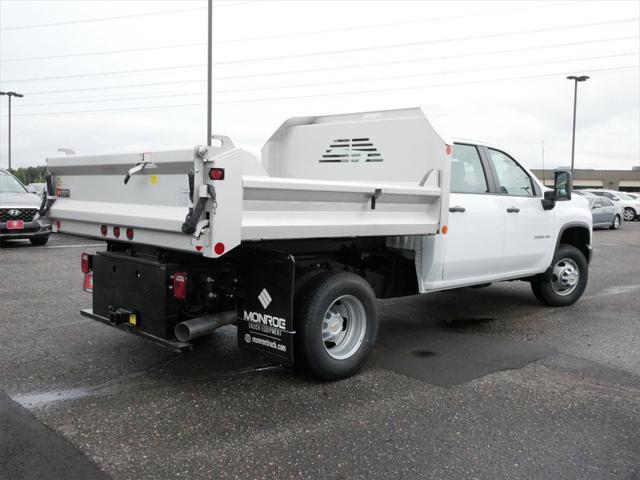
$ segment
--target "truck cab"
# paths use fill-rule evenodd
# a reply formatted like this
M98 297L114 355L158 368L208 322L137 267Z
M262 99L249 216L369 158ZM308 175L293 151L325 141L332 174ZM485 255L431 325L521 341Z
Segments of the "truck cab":
M503 148L483 142L455 138L451 163L448 234L432 238L428 249L442 252L441 276L434 273L424 285L424 292L529 277L546 270L550 265L559 242L571 244L582 252L588 263L591 255L591 217L586 202L577 196L558 203L551 209L544 207L544 192L550 192L535 176Z

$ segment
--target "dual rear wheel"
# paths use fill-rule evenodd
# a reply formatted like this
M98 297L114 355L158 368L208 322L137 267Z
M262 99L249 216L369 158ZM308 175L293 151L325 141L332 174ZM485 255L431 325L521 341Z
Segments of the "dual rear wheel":
M375 295L370 285L362 277L350 272L320 272L310 276L303 276L296 288L294 315L296 332L294 349L296 365L305 369L318 378L325 380L336 380L346 378L355 374L364 366L375 341L377 334L379 320Z

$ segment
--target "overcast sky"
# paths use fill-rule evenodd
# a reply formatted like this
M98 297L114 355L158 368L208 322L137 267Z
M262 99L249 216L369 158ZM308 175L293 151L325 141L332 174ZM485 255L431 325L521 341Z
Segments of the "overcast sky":
M571 74L589 74L592 79L579 85L575 167L628 169L640 163L640 1L632 1L440 2L364 2L258 1L214 2L214 133L231 136L237 145L257 153L268 137L288 117L420 106L453 136L486 140L503 146L531 169L542 166L542 140L546 168L570 164L573 83L564 78ZM206 142L206 1L46 1L0 0L0 91L14 90L26 96L13 101L13 167L41 164L60 147L73 148L77 153L121 150L144 151ZM7 167L7 97L0 97L0 167Z

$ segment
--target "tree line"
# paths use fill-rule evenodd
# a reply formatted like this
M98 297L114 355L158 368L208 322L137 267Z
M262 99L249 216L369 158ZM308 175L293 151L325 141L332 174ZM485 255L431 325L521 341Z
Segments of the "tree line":
M16 169L11 169L11 173L17 178L24 184L27 185L30 183L44 183L47 170L46 166L37 166L33 167L20 167Z

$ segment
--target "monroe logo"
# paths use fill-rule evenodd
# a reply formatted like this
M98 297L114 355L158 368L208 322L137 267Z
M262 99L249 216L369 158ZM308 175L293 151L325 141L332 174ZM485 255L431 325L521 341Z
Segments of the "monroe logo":
M270 303L271 303L272 299L268 291L267 291L265 287L260 293L258 296L258 298L264 309L266 309Z
M266 314L262 314L257 312L247 312L245 309L244 314L244 320L252 322L271 326L272 327L284 330L286 329L286 321L285 319Z

